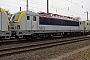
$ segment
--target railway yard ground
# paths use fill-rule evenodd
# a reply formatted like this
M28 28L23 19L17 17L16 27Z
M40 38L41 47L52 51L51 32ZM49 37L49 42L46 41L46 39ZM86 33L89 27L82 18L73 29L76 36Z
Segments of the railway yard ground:
M81 51L77 53L66 57L61 59L62 60L90 60L90 48L87 49L83 51ZM89 47L90 47L90 46L89 45Z
M0 51L0 60L90 60L90 36L82 36L78 37L73 37L67 38L53 39L49 40L37 41L33 41L35 42L31 41L19 43L8 44L4 45L6 44L1 44L0 47L1 48ZM75 40L76 41L71 42L71 40ZM81 41L78 41L76 40L80 40ZM66 42L67 40L67 44Z
M86 46L88 47L82 47L84 48L77 49L71 52L63 54L64 55L58 56L54 58L48 59L51 60L90 60L90 46Z

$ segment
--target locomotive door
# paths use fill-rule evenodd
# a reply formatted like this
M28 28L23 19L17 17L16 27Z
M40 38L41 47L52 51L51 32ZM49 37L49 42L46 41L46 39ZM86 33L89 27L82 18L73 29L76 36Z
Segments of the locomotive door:
M38 28L38 16L32 16L32 20L31 18L32 23L30 24L32 24L31 27L32 30L37 30Z
M31 30L31 17L32 16L28 15L27 16L26 28L27 30Z

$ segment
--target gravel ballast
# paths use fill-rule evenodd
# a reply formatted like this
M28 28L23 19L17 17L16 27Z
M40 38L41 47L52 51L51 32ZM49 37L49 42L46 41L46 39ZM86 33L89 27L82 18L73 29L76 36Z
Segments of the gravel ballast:
M85 41L74 43L63 45L54 47L41 50L34 51L24 52L26 53L17 54L13 55L0 58L0 60L46 60L57 57L57 56L64 55L62 54L67 53L80 48L90 45L90 41L86 40L88 41Z
M68 56L62 59L63 60L90 60L90 47L89 49L82 51L78 53L74 54L70 56Z
M68 53L66 53L62 55L55 58L48 59L51 60L61 60L62 59L63 60L63 58L70 58L69 59L71 58L67 56L71 56L80 52L86 50L90 48L90 44L89 46L84 47L73 51ZM64 59L66 60L68 59ZM85 55L84 54L84 56L85 56ZM75 57L75 59L76 59L76 58Z

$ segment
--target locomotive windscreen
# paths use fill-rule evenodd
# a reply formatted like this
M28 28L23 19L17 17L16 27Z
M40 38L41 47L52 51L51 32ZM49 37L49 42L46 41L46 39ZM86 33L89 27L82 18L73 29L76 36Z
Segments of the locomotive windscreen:
M11 19L12 21L17 20L18 20L18 18L20 14L14 14Z

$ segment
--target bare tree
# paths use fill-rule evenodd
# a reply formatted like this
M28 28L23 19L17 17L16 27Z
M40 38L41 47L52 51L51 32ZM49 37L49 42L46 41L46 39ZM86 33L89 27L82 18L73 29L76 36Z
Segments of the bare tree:
M81 20L81 18L80 17L76 17L73 19L77 20Z
M7 14L9 19L10 19L12 14L11 14L9 10L5 10Z

